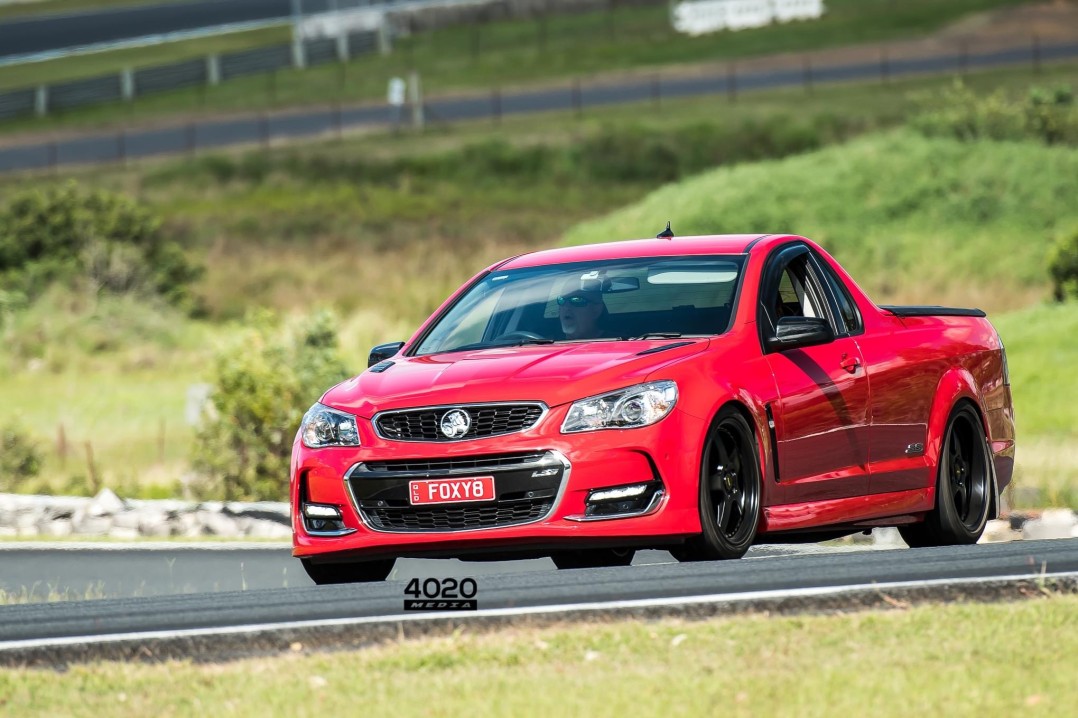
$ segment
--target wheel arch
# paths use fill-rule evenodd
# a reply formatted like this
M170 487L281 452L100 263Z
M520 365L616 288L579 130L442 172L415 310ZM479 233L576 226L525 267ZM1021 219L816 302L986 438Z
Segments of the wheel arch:
M760 502L761 510L770 504L770 488L774 481L774 450L765 406L745 393L729 395L714 407L707 425L707 430L697 448L697 456L702 458L705 442L719 415L725 410L729 408L741 415L749 425L757 445L757 452L761 481L761 491Z
M991 436L987 420L988 412L980 395L976 389L977 385L972 375L963 368L955 367L946 372L939 383L929 416L925 455L933 469L933 487L939 468L940 456L949 419L958 407L964 404L971 406L980 421L982 431L987 445L991 447ZM989 518L997 518L999 511L999 492L994 463L989 452L988 468L991 487Z

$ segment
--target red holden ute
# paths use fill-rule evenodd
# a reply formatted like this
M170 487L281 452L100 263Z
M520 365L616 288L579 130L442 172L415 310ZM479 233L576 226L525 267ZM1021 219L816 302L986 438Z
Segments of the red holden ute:
M515 257L487 267L451 296L407 342L376 346L365 372L332 388L305 414L294 445L290 481L295 553L318 584L384 580L398 557L504 558L550 556L559 568L628 565L639 548L666 548L681 562L739 558L755 543L819 541L880 526L896 526L911 547L975 543L998 508L1000 492L1012 478L1015 432L1005 350L997 333L980 310L924 306L876 306L827 252L808 239L791 235L674 237L668 231L654 239L555 249Z

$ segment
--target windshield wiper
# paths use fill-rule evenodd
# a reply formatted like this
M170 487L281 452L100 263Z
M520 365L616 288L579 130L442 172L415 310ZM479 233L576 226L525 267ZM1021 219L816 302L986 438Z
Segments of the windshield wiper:
M634 340L653 339L672 339L681 338L683 335L677 332L648 332L637 336L626 338L630 341Z

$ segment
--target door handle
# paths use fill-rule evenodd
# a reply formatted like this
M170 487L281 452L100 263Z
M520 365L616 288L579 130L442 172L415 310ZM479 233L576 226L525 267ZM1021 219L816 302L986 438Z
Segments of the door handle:
M855 373L861 364L857 357L849 357L844 354L840 362L840 367L850 373Z

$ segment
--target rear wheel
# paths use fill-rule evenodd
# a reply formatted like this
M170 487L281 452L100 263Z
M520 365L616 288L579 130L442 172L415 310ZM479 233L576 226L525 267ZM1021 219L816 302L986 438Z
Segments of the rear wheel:
M756 439L749 422L735 409L727 407L720 412L713 422L704 445L699 480L699 505L702 533L670 551L680 561L733 559L742 557L754 542L759 520L761 480Z
M558 569L570 569L591 568L611 566L627 566L631 564L636 551L632 549L583 549L585 550L562 551L552 554L551 558Z
M980 417L971 404L965 403L956 407L948 421L938 463L935 506L922 523L899 527L899 532L910 547L974 544L980 537L986 524L993 498L990 453Z
M383 581L389 576L395 563L395 559L350 563L315 563L308 559L301 559L302 564L309 577L318 585L355 583Z

